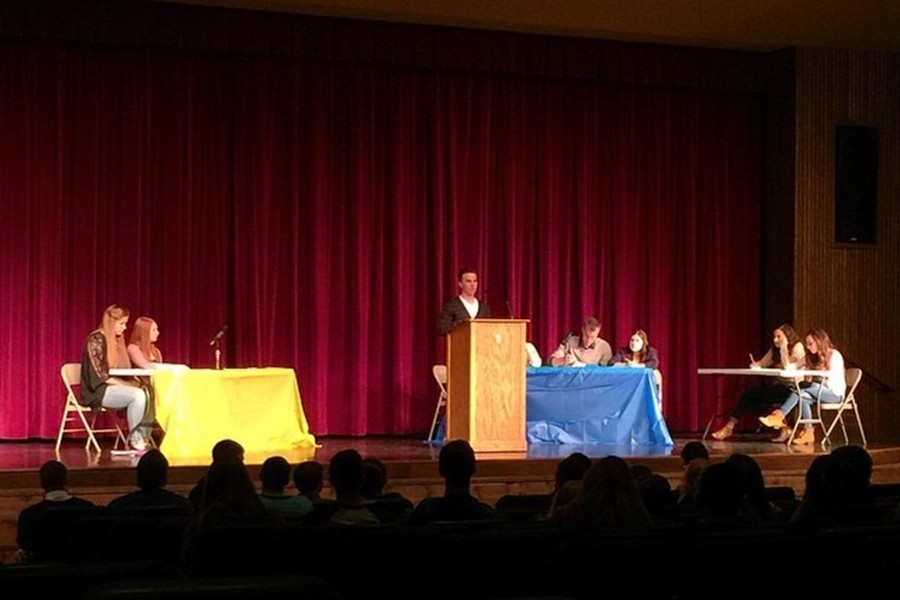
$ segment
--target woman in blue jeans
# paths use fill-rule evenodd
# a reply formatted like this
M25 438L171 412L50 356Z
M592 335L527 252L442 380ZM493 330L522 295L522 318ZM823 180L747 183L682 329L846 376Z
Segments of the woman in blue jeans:
M130 432L129 443L133 449L140 451L147 449L149 445L149 427L144 423L148 400L147 394L136 379L111 376L109 372L112 368L126 368L131 367L123 336L129 317L128 309L114 303L104 311L100 325L86 338L82 355L81 372L81 403L94 408L125 409Z
M822 377L802 388L799 397L796 391L789 396L782 406L759 420L765 425L771 427L783 427L785 416L800 402L801 419L811 419L812 404L817 401L825 403L840 403L846 391L845 369L843 356L834 346L827 332L822 329L816 329L808 332L805 337L806 355L803 369L824 371ZM814 427L808 423L800 434L794 438L793 444L813 444L815 440Z

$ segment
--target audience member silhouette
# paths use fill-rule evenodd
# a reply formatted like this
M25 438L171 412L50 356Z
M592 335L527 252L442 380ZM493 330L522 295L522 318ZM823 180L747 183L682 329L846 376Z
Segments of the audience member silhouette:
M810 464L805 474L805 488L800 501L794 512L791 516L790 521L799 528L813 528L816 520L823 510L828 497L826 477L825 473L827 464L831 459L831 454L823 454L815 457Z
M440 474L444 480L444 496L426 498L419 502L409 517L409 522L415 524L443 522L475 521L497 519L498 515L494 507L480 501L471 494L471 480L476 471L476 456L471 446L466 440L453 440L444 444L439 454L438 465Z
M285 490L291 478L291 466L283 456L273 456L267 458L263 463L260 469L259 476L261 483L260 499L265 507L288 520L300 520L313 510L313 504L307 497L296 494L288 494Z
M581 485L581 481L586 471L591 467L592 461L588 456L580 452L573 452L557 464L555 475L554 488L551 494L550 504L548 512L548 519L556 511L573 499Z
M363 462L360 453L353 449L344 449L334 455L329 463L328 470L329 481L334 491L337 506L327 522L332 524L351 525L375 524L380 522L375 513L369 509L373 503L362 495L363 477Z
M555 473L555 488L557 489L569 481L576 480L580 481L592 464L591 459L583 453L579 452L573 452L558 463Z
M635 484L647 510L651 517L660 517L669 514L675 505L676 498L673 494L672 486L667 478L651 470L648 466L641 464L633 464L631 469Z
M413 503L397 491L385 492L388 479L388 473L387 466L379 459L373 457L363 458L363 482L362 495L375 503L369 509L375 513L381 522L398 522L406 519L414 507Z
M96 507L91 501L71 494L68 485L68 469L62 462L55 460L48 460L39 469L40 484L45 496L42 500L23 509L18 516L17 527L17 536L18 552L16 560L20 562L38 562L58 558L64 550L64 546L67 542L53 525L58 519L52 515L66 515Z
M695 458L700 458L709 459L709 452L706 446L701 441L693 440L686 443L682 448L680 452L680 457L682 461L682 465L685 467Z
M701 524L705 526L753 526L777 523L780 519L778 510L767 498L762 472L758 464L751 456L735 453L723 462L710 464L702 473L697 501L697 506Z
M140 458L135 469L137 490L114 499L107 504L109 511L117 513L132 512L146 512L189 515L193 512L193 506L189 499L165 488L167 483L169 462L159 449L151 449Z
M641 498L629 466L620 456L607 456L596 461L585 474L577 495L571 502L553 514L553 521L569 532L586 532L645 529L651 527L651 518Z
M684 472L681 480L676 488L677 494L677 504L679 511L683 513L693 511L696 507L702 473L709 464L709 451L702 442L695 440L687 442L680 452Z
M723 462L709 464L703 471L696 499L698 513L703 524L717 526L733 526L739 522L742 501L735 470Z
M807 472L807 489L792 521L796 526L805 530L815 530L832 527L869 526L885 522L888 516L878 505L871 489L871 479L873 464L871 455L861 446L849 445L833 449L827 459L818 462L814 460ZM814 474L808 473L815 468Z
M758 463L753 457L740 453L734 453L726 459L725 464L732 470L736 486L741 499L741 504L738 514L739 519L745 523L769 524L780 520L780 510L768 498L762 471Z
M231 462L235 461L243 464L244 456L244 449L238 442L228 439L223 439L216 443L212 449L212 464L225 461ZM195 511L199 511L202 507L203 496L205 485L205 476L203 476L189 493L188 497L194 507Z
M324 486L324 468L321 463L315 460L308 460L298 464L295 468L293 474L293 480L298 494L309 499L313 505L322 502L333 502L333 499L326 499L321 496Z
M186 527L182 549L182 566L186 572L194 574L201 573L207 568L206 562L211 554L209 535L223 526L247 524L269 524L286 523L283 518L267 509L263 504L243 463L233 460L219 460L211 464L205 477L200 509Z

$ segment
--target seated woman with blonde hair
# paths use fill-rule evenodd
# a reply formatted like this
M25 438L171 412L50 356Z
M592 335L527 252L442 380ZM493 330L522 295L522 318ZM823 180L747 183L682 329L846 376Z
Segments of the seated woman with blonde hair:
M128 441L134 450L145 450L148 446L150 438L150 430L145 424L145 414L149 405L147 391L137 379L111 376L110 369L131 367L123 336L126 329L129 313L128 309L114 303L106 308L102 316L100 325L86 337L83 349L81 367L81 403L94 408L125 409L130 432Z

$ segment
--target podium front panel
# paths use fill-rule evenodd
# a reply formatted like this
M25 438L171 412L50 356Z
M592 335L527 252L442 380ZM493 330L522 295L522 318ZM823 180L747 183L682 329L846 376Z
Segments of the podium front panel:
M525 374L526 360L525 349L527 320L486 319L465 322L448 334L448 376L447 439L467 439L476 451L525 451L527 447L525 428Z

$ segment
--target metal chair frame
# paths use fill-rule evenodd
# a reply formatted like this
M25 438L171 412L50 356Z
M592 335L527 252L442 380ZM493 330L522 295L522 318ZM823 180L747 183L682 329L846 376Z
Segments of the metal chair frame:
M843 430L845 442L849 441L841 413L846 410L854 410L865 447L866 441L854 394L855 390L863 374L859 368L845 369L845 379L847 386L840 402L834 403L822 403L821 398L822 387L820 385L818 395L815 402L816 410L815 415L807 419L798 418L795 422L791 435L787 443L791 444L800 425L819 425L825 435L821 442L822 448L831 444L830 435L836 423L840 420ZM822 410L838 410L837 416L827 428L822 415ZM797 405L798 416L801 408L802 398ZM801 392L798 387L798 394Z
M101 447L95 435L100 434L112 433L116 435L114 449L118 449L120 441L124 449L128 447L126 437L118 423L111 427L98 429L95 425L100 413L109 411L102 407L98 410L92 411L91 407L80 404L73 388L81 384L81 363L65 363L59 371L67 392L64 408L58 433L55 448L58 455L63 436L68 433L86 433L85 449L89 450L92 446L99 454Z
M447 391L446 387L447 381L447 366L442 364L437 364L432 366L432 371L434 378L439 386L440 392L428 437L426 441L430 442L434 441L434 436L438 421L441 409L447 405Z
M826 430L826 440L830 440L830 434L838 423L840 423L844 438L845 444L849 444L849 439L847 429L843 417L843 413L850 410L854 413L862 440L863 448L868 444L859 412L858 405L855 394L858 385L862 378L862 370L858 368L849 368L845 370L845 374L847 385L847 391L840 403L819 404L820 410L832 411L836 411L836 415Z

